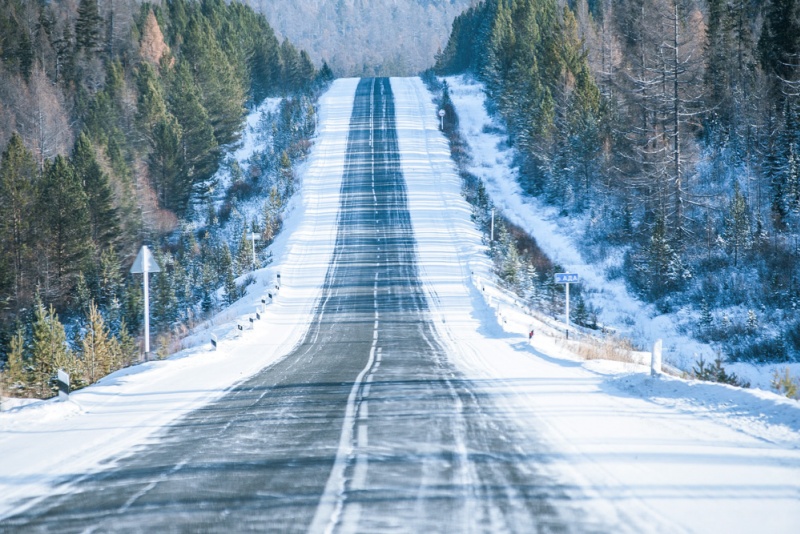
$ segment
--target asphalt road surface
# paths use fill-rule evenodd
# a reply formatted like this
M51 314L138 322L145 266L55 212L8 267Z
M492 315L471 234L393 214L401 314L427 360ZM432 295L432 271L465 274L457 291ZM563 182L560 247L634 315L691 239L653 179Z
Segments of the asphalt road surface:
M112 469L74 481L20 514L3 520L0 531L117 532L228 532L253 531L298 532L483 532L487 531L558 532L573 530L559 518L557 503L567 500L555 484L542 478L536 467L547 455L523 438L514 425L497 416L487 384L467 380L453 369L436 336L419 279L395 128L391 89L388 79L363 79L358 86L350 129L336 247L315 317L302 343L291 354L231 390L225 397L184 417L139 451L115 462Z

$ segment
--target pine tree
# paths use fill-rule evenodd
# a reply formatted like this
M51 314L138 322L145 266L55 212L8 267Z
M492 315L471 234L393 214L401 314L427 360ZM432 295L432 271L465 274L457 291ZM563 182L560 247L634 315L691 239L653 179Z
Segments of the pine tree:
M787 187L786 180L786 175L780 161L778 142L775 135L771 135L766 142L765 153L763 164L764 177L768 184L770 189L770 212L773 226L779 232L785 230L787 225L787 212L784 199Z
M725 238L734 255L734 266L738 265L740 253L751 245L751 229L750 216L746 200L742 194L739 187L738 181L734 181L734 195L729 206L728 214L725 221Z
M582 296L579 294L576 299L575 305L573 309L572 320L577 324L581 326L588 326L588 319L589 315L587 309L586 303Z
M82 363L85 371L85 383L90 385L114 370L119 367L118 359L120 354L106 326L103 318L94 302L91 302L88 310L86 327L81 344Z
M139 354L139 350L134 339L130 334L124 319L121 322L119 330L118 339L119 360L120 368L123 368L132 365L137 359Z
M754 310L750 309L748 312L747 324L747 328L749 332L754 333L758 330L758 319L756 314Z
M132 333L139 332L143 325L143 310L144 306L143 295L143 289L139 281L129 278L127 283L124 286L123 295L121 299L123 319L129 327Z
M533 263L529 262L527 265L525 275L527 283L526 284L526 291L524 296L530 305L534 305L538 304L539 296L539 276Z
M76 285L72 293L72 303L74 307L82 313L87 313L91 304L93 299L93 295L83 271L78 274Z
M46 166L40 188L38 203L40 241L45 249L39 260L44 263L46 278L44 287L48 295L59 299L66 295L75 284L78 274L84 269L91 250L91 231L86 194L69 161L61 156L57 156L54 161Z
M707 300L704 297L701 302L701 308L700 325L704 330L708 330L712 325L713 321L713 317L711 313L711 308Z
M283 202L287 201L294 191L294 173L292 169L292 164L287 151L283 151L281 155L279 173L279 177L281 188L280 195Z
M136 79L138 91L137 114L137 120L142 131L146 133L152 132L153 129L158 122L164 119L167 113L167 108L160 80L153 66L148 63L143 63L139 65Z
M302 86L302 71L300 54L288 39L284 39L280 48L280 56L283 67L282 74L282 89L286 92L291 92Z
M180 125L174 116L170 114L165 114L155 123L152 134L152 150L150 156L150 166L160 205L175 212L179 215L185 214L189 204L189 200L193 185L191 179L183 174L182 145L182 131Z
M164 331L168 331L176 322L178 318L178 300L173 283L173 278L166 273L174 270L174 259L170 253L166 252L161 254L157 254L157 258L159 265L162 269L162 273L151 277L152 291L152 304L151 311L153 319L153 323L157 330Z
M101 169L96 158L94 149L87 135L81 133L76 142L72 155L71 162L86 194L92 238L97 251L102 250L115 244L121 237L119 214L114 204L113 194L108 177Z
M78 50L93 51L99 47L101 43L101 25L103 20L99 13L97 0L80 0L78 8L78 15L75 27L76 43Z
M267 245L271 243L279 231L281 224L281 217L282 203L276 187L272 187L268 198L265 202L263 210L263 218L264 222L261 236L263 241Z
M182 172L190 183L196 188L215 171L219 153L217 142L210 122L208 113L203 105L198 86L195 82L187 62L182 60L172 74L171 88L169 100L170 109L177 119L181 127L182 132L180 149L183 156L183 167Z
M781 88L784 80L795 80L799 66L798 59L800 55L800 5L794 0L771 0L768 4L763 22L758 46L761 64L765 71L771 75L769 80L773 89L773 94L781 101Z
M8 273L8 279L4 279L0 274L0 288L10 288L10 292L0 291L13 297L14 304L19 307L30 297L29 292L34 276L31 271L33 238L31 213L35 202L35 181L37 176L36 163L32 153L26 149L20 136L14 133L0 159L0 245L5 254L0 255L0 272Z
M31 353L33 372L32 386L36 395L42 399L52 395L51 381L55 378L57 371L61 369L70 374L71 380L79 377L77 361L67 345L65 330L52 306L47 311L42 303L38 302L35 312L33 327L33 341Z
M657 299L664 295L667 291L677 289L680 283L685 278L686 273L679 255L669 241L666 228L666 222L664 216L657 216L649 245L646 252L646 258L644 264L637 267L646 271L647 289L650 298Z
M224 282L224 286L226 301L230 305L240 298L239 289L236 283L232 258L227 243L223 243L221 255L221 272Z
M221 145L226 145L236 141L239 136L239 129L244 111L245 93L241 80L237 78L235 69L223 51L210 24L205 18L195 16L190 19L188 30L183 48L184 55L191 65L203 99L203 105L208 113L216 141Z
M7 357L7 361L2 373L2 383L5 390L15 395L20 395L24 393L29 386L30 380L26 368L25 331L20 323L11 339L9 345Z
M245 219L243 226L242 231L237 248L237 252L235 266L235 275L240 276L257 267L253 263L253 256L252 249L253 245L247 237L248 233L248 225Z
M119 305L118 299L121 297L123 288L123 277L120 266L119 260L113 246L102 250L100 257L98 273L98 305L107 309L112 307L115 301Z
M332 70L326 61L324 61L317 75L318 82L324 85L331 82L336 78Z
M205 312L210 312L216 304L215 292L216 286L216 278L212 266L207 263L203 263L201 270L201 309Z

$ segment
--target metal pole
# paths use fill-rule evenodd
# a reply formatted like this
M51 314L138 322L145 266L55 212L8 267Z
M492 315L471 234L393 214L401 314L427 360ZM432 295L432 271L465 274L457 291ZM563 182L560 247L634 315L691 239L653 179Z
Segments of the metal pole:
M569 288L570 284L566 282L566 310L565 314L566 332L566 336L568 340L569 334L569 327L570 323L569 310Z
M144 335L145 343L145 360L149 359L150 346L149 327L149 287L148 272L145 261L145 267L143 272L144 288L144 325L145 331Z
M255 270L256 266L256 262L255 245L255 232L251 232L252 253L253 259L253 267Z

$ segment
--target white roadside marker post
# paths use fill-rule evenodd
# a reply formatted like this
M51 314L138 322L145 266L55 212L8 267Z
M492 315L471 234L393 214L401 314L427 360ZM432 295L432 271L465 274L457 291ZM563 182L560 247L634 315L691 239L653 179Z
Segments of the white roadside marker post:
M654 344L652 353L651 362L651 376L656 376L662 373L662 339L657 339Z
M143 273L144 318L144 323L145 361L149 360L150 347L149 324L149 279L148 275L150 272L155 273L161 272L161 269L147 246L143 245L132 266L130 272L134 274Z
M440 120L440 127L441 131L444 131L443 121L446 113L444 109L440 109L438 112L438 113Z

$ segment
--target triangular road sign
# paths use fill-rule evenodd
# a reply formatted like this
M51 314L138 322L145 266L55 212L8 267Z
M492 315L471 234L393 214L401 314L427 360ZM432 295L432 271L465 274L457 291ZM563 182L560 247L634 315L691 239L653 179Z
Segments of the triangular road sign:
M135 274L144 272L153 273L161 272L161 269L147 246L143 245L131 268L130 272Z

